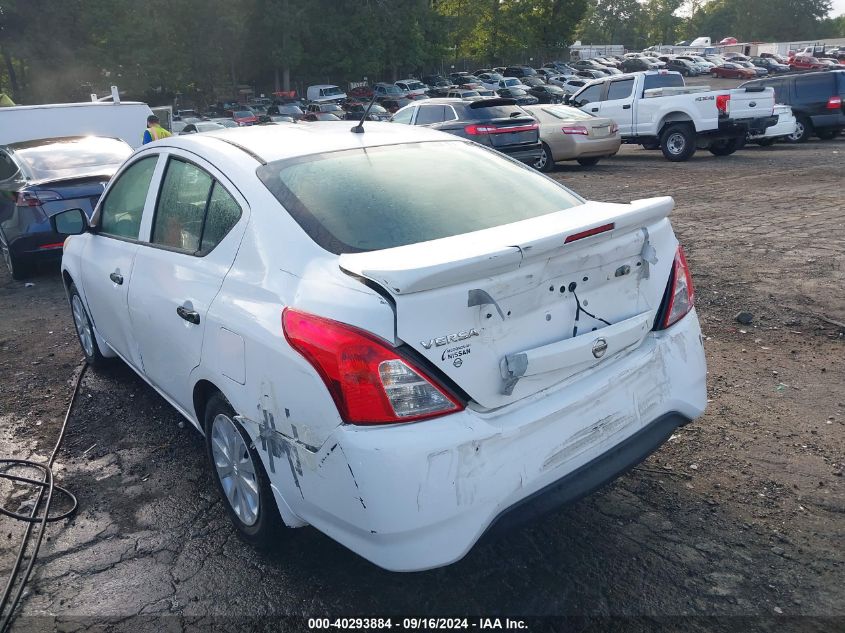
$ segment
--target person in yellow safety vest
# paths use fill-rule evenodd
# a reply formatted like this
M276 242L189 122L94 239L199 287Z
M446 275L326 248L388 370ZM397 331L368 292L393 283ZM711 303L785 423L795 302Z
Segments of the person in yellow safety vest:
M169 131L160 126L160 119L155 115L150 115L147 119L147 128L144 133L142 145L157 140L168 137L172 135Z

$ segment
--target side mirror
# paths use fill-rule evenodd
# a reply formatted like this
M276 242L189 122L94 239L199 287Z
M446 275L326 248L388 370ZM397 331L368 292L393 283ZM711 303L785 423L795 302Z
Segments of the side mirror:
M570 105L571 103L571 95L567 94L565 94L563 98L562 103L566 105Z
M82 209L78 208L72 208L53 215L49 219L52 230L57 234L66 236L73 235L78 235L84 233L88 230L89 226L87 217Z

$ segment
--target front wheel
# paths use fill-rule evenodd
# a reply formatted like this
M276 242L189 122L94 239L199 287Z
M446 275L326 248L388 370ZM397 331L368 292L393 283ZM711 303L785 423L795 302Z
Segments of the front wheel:
M576 159L579 164L586 167L590 167L594 166L599 163L600 157L590 157L588 158L580 158Z
M282 522L264 468L250 437L235 418L235 413L228 401L219 393L212 396L207 403L204 424L206 448L215 486L223 501L227 512L242 539L257 547L268 547L277 543ZM268 450L273 450L272 439L267 439Z
M666 159L672 162L682 162L687 160L693 156L696 150L695 137L695 133L688 124L673 124L666 128L661 137L661 141L660 145L663 154Z
M712 143L708 149L714 156L727 156L733 154L740 146L739 139L733 137L732 139L722 140Z
M93 327L84 305L83 301L75 284L71 283L68 290L71 309L75 327L80 345L86 360L88 364L94 367L101 367L107 363L108 359L103 356L97 342Z

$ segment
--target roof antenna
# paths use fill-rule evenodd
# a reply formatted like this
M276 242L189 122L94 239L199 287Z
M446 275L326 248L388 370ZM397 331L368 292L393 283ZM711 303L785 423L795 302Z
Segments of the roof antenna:
M373 92L373 96L364 113L361 119L357 125L351 128L350 132L358 134L363 134L365 130L364 129L363 124L369 115L372 106L375 102L377 93Z

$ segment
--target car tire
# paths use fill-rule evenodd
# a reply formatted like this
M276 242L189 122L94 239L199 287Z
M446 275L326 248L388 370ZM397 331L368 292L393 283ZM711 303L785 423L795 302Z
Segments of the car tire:
M816 129L816 136L823 140L830 140L836 138L839 134L841 130L834 128L827 128L823 129Z
M757 145L761 146L762 147L766 147L770 146L774 144L776 139L772 138L763 138L755 141Z
M709 146L708 150L715 156L729 156L742 147L745 144L739 143L740 139L734 138L716 141Z
M587 158L582 158L576 159L579 164L585 167L590 167L594 166L599 163L600 157L589 157Z
M68 289L68 297L75 328L79 342L87 363L94 367L103 367L110 360L103 356L97 342L92 323L80 294L75 284L71 283Z
M540 159L532 165L533 167L538 170L545 173L551 172L554 168L555 164L552 153L548 145L544 141L542 144L542 154Z
M672 124L666 127L661 135L660 147L665 158L671 162L682 162L687 160L693 156L696 150L695 137L695 133L688 124L681 123L677 124Z
M8 247L0 242L0 248L6 265L13 280L20 281L32 276L34 269L33 264L12 253Z
M229 517L241 538L255 547L264 549L278 544L282 525L277 505L261 460L250 437L235 418L235 411L221 393L215 393L207 402L204 421L206 451L212 479Z
M787 142L797 144L806 142L812 133L812 125L808 119L799 116L796 121L796 128L794 133L784 138Z

